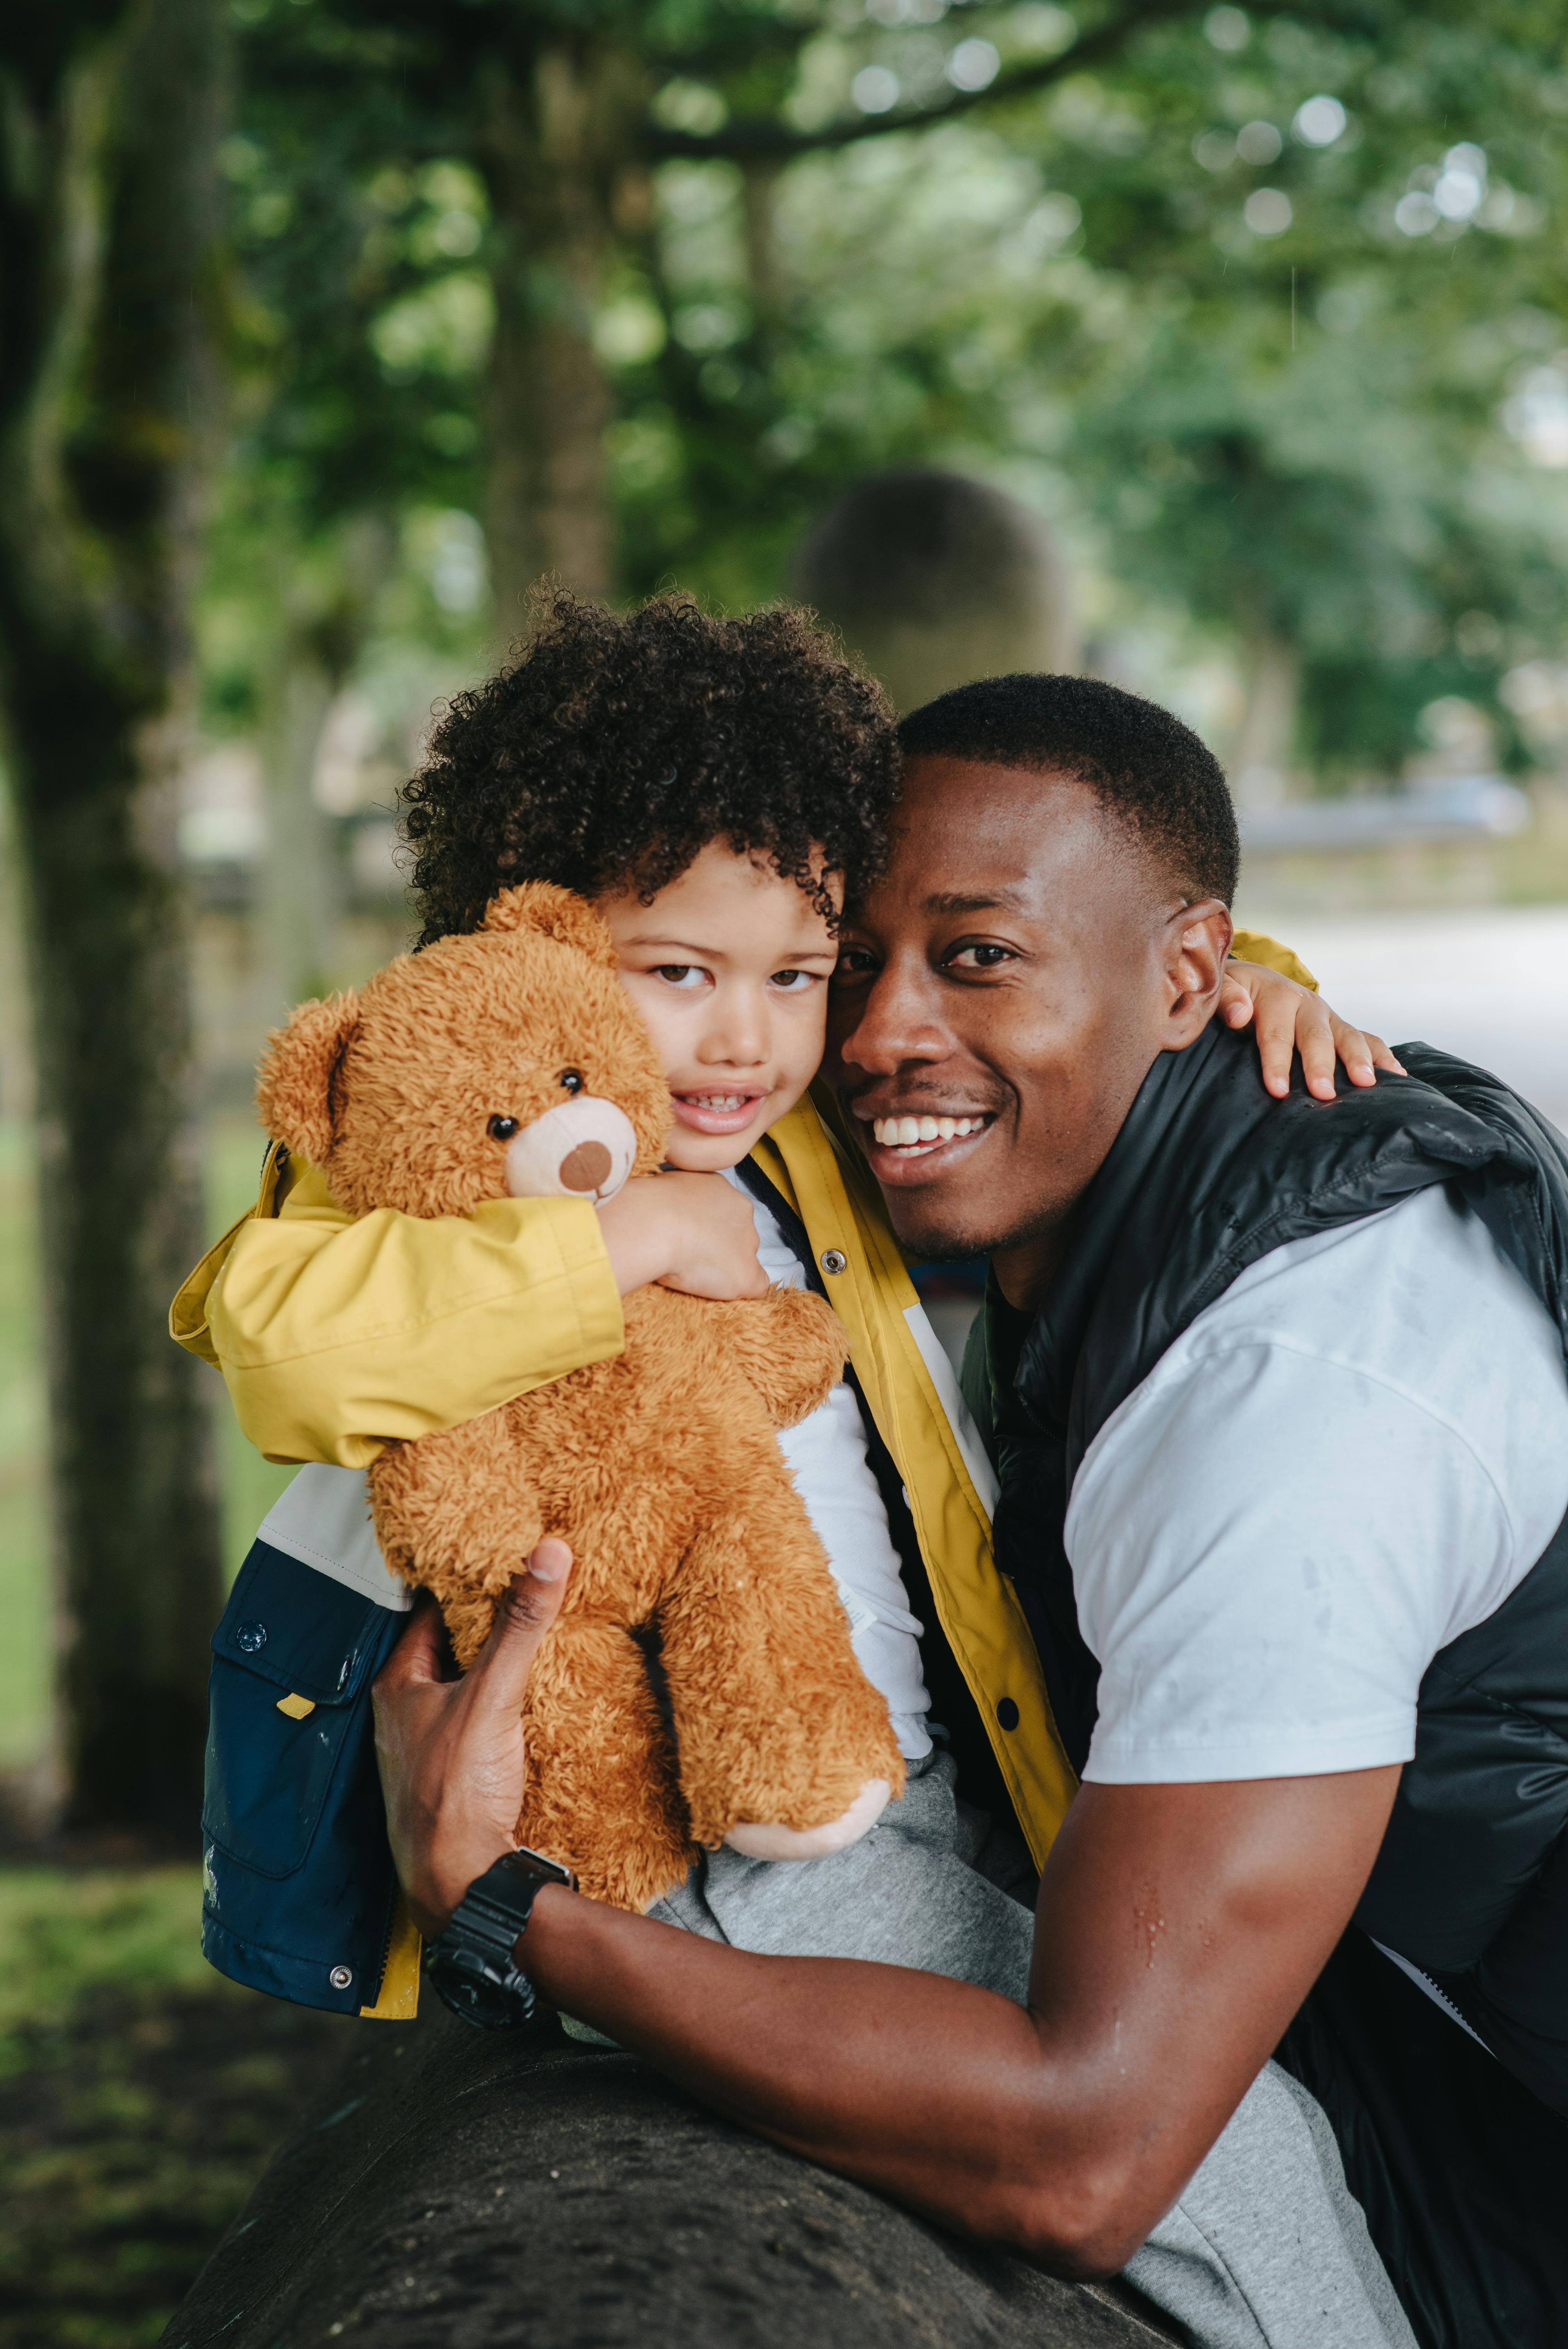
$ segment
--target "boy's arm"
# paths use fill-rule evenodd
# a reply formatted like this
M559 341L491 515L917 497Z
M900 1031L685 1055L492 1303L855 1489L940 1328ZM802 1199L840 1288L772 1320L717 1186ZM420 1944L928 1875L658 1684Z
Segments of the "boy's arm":
M672 1173L633 1182L603 1209L566 1197L489 1201L469 1217L418 1218L382 1210L355 1219L334 1202L322 1174L273 1149L255 1209L216 1245L181 1289L170 1316L173 1338L222 1371L242 1431L271 1459L365 1467L390 1440L407 1440L462 1423L518 1395L619 1352L624 1339L621 1296L655 1280L702 1296L733 1299L767 1295L748 1198L715 1176Z
M1317 983L1312 973L1293 950L1264 933L1239 928L1233 932L1230 958L1274 971L1310 991L1317 991Z
M470 1217L420 1219L381 1210L356 1219L335 1206L319 1172L305 1166L280 1203L273 1162L256 1210L212 1249L175 1299L170 1334L222 1369L241 1428L269 1459L365 1467L385 1445L459 1423L536 1386L615 1354L624 1341L621 1293L594 1209L585 1200L527 1197L486 1203Z

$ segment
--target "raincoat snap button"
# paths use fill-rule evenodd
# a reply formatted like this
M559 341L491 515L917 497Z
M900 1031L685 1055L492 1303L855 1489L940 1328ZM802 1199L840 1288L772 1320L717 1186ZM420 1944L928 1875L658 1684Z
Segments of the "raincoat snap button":
M329 1982L334 1989L341 1992L349 1988L353 1980L352 1971L346 1966L338 1965L332 1969L329 1975Z
M847 1257L841 1250L830 1248L822 1252L820 1261L822 1271L829 1275L841 1274L847 1268Z
M258 1621L247 1620L237 1626L234 1635L235 1644L245 1653L256 1653L265 1645L268 1635L265 1626Z

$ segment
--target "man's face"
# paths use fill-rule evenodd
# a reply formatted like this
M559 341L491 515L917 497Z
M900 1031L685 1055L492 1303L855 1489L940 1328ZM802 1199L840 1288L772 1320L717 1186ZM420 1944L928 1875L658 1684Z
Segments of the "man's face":
M1016 1303L1034 1302L1054 1267L1061 1224L1104 1158L1155 1055L1193 1040L1212 1011L1231 927L1222 905L1191 905L1088 786L1061 776L926 757L910 762L888 874L845 924L830 1019L826 1072L854 1124L901 1243L928 1257L991 1253L1005 1291Z

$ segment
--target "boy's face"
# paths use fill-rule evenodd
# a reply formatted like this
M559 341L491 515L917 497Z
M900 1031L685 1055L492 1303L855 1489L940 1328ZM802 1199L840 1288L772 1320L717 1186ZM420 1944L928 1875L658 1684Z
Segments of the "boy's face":
M721 841L710 844L646 906L634 895L605 895L595 902L615 941L623 982L647 1024L669 1080L675 1121L667 1147L668 1163L686 1171L713 1172L739 1164L758 1138L799 1100L818 1070L823 1049L829 979L837 961L837 945L827 923L795 881L782 879L769 860L738 854Z

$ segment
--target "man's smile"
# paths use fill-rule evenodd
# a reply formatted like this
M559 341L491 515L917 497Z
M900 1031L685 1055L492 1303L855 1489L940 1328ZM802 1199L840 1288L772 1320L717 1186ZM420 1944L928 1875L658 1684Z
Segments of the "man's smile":
M936 1109L927 1104L882 1104L867 1100L851 1104L867 1159L878 1179L897 1183L901 1170L929 1160L939 1159L939 1166L923 1167L924 1174L945 1173L951 1164L970 1154L995 1121L996 1112L954 1106Z

